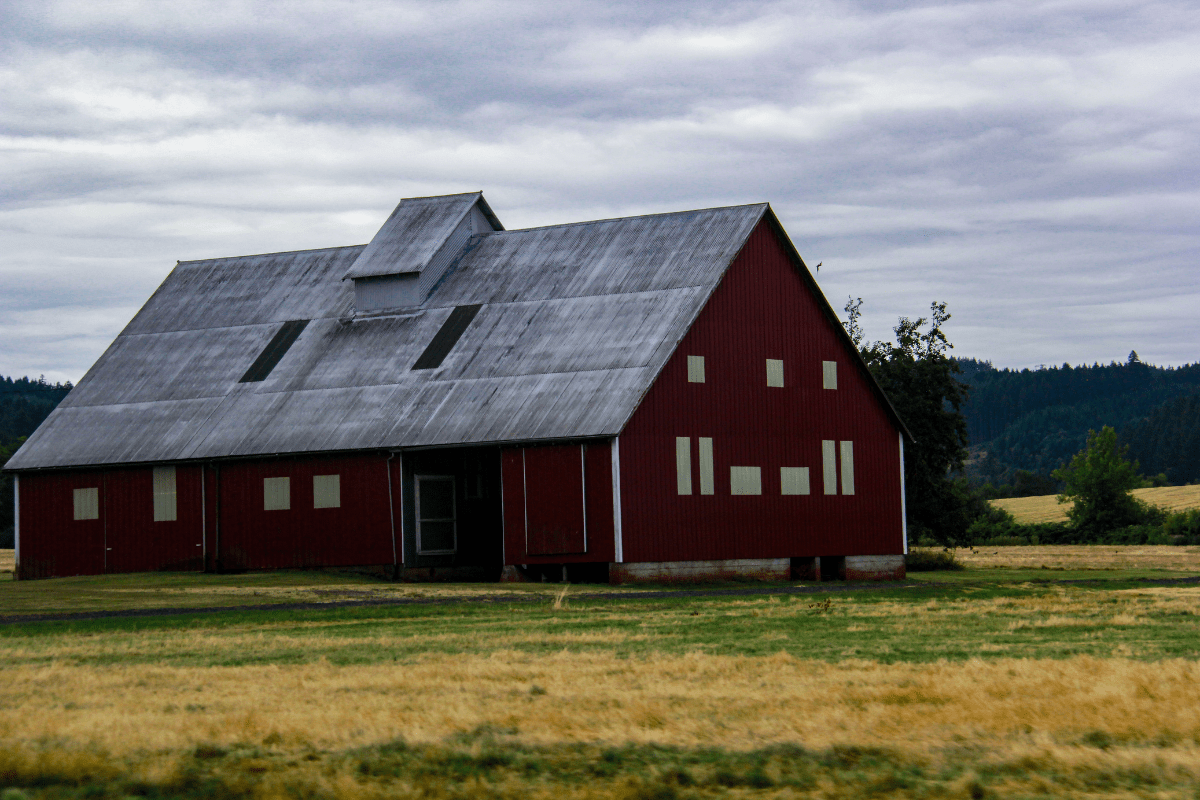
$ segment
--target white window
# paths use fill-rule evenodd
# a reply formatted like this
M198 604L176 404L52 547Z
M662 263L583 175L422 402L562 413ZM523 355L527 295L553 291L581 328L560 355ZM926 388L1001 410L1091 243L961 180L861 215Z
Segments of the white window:
M700 495L713 495L715 487L712 438L706 437L699 437L698 442L699 457Z
M731 471L731 495L761 495L761 467L750 467L732 466Z
M177 513L176 468L172 466L158 467L153 469L153 521L177 521Z
M705 383L705 362L703 356L693 356L689 355L687 358L687 373L689 382L701 383Z
M784 387L784 365L782 360L772 359L766 359L766 374L768 387Z
M330 475L313 475L313 505L314 509L325 508L337 508L341 507L340 496L340 474Z
M832 440L823 440L822 446L823 487L825 495L837 495L836 446L836 442Z
M855 495L853 445L853 441L841 441L840 446L842 495Z
M692 495L691 461L690 456L690 437L676 437L677 494L682 495Z
M90 520L99 518L99 490L97 486L88 488L75 489L73 493L74 515L74 520Z
M290 477L273 477L263 479L264 501L264 510L290 510Z
M455 480L453 476L417 475L415 481L417 531L416 529L417 548L418 554L452 554L456 552L456 503Z
M781 495L810 495L810 488L809 467L780 467Z
M837 390L837 361L823 361L823 389Z

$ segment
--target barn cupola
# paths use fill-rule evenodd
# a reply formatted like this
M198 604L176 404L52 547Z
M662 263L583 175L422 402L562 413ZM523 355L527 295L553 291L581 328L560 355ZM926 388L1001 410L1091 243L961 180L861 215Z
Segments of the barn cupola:
M403 199L343 277L354 280L356 313L360 314L415 307L422 304L441 278L470 244L472 237L505 230L479 192L465 194Z

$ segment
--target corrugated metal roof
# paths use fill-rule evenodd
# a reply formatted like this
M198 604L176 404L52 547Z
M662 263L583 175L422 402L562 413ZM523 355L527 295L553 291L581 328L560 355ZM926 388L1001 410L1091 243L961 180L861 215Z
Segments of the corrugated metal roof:
M350 268L345 277L357 278L422 271L483 195L479 192L435 197L403 199ZM493 225L499 225L492 216Z
M353 285L342 277L370 249L362 246L180 263L103 356L7 465L17 469L324 451L610 436L618 434L768 207L759 204L475 235L420 310L353 318ZM456 306L483 306L439 368L413 371L411 367ZM285 321L312 320L263 382L237 383ZM397 243L389 252L414 264L424 251Z

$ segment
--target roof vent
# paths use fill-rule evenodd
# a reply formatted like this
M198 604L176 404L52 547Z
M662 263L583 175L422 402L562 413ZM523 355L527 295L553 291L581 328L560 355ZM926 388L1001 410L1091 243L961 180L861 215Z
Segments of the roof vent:
M404 199L352 265L346 276L355 281L355 308L359 313L386 309L412 307L422 304L436 284L466 247L471 236L504 229L480 193Z

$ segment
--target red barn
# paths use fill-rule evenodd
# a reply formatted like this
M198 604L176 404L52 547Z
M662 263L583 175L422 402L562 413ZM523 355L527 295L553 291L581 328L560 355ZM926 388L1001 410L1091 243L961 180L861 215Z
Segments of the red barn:
M902 577L904 573L903 425L869 373L769 206L760 204L505 231L480 193L403 200L369 245L181 262L82 380L7 465L17 476L18 577L26 578L150 570L231 570L386 564L399 576L571 580L693 579L740 575L784 579L803 576Z

